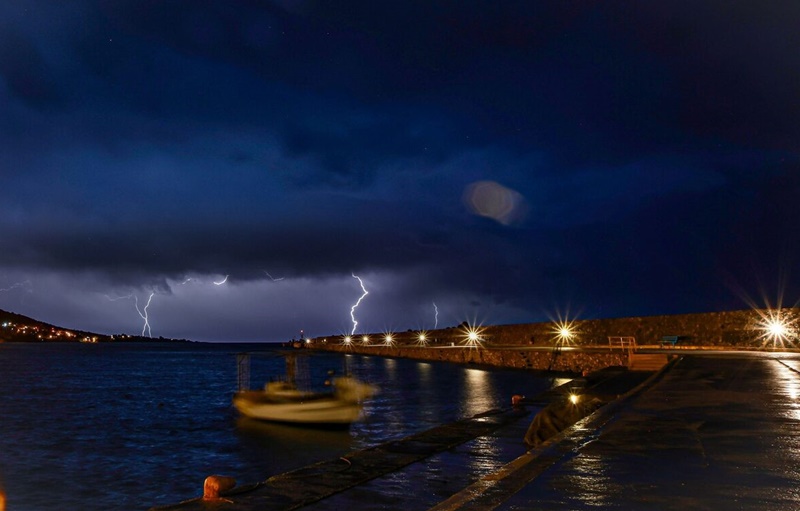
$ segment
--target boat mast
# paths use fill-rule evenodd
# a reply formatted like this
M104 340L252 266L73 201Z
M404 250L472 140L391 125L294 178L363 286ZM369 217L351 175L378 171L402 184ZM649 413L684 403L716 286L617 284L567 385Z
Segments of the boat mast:
M250 353L239 353L237 356L237 369L238 391L246 391L250 389Z

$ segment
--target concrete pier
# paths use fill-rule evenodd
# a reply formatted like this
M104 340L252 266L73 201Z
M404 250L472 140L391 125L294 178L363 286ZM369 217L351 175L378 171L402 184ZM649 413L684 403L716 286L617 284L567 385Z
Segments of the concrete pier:
M800 356L793 354L720 353L683 357L660 378L631 395L601 409L540 449L531 451L434 507L435 511L454 510L503 510L544 509L548 510L613 509L661 510L666 509L687 509L788 510L798 508L800 480Z

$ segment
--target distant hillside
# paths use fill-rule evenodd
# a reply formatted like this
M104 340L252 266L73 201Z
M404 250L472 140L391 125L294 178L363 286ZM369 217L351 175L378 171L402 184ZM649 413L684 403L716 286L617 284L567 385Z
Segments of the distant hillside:
M106 342L187 342L189 341L164 338L153 338L123 334L108 335L60 327L36 320L29 317L0 309L0 342L87 342L91 343Z

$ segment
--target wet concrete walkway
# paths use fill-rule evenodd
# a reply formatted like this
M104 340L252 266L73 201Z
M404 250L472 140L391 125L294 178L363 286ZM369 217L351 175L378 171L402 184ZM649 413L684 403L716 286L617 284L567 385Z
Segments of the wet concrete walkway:
M800 356L758 353L754 354L687 355L640 390L602 409L541 447L522 456L435 506L433 510L578 510L585 509L794 510L800 505Z

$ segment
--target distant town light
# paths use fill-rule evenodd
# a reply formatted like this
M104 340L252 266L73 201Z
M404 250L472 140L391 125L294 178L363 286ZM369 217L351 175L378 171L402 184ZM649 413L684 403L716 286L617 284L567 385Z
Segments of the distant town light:
M368 335L364 335L362 338L363 345L364 344L369 344L370 340Z
M345 336L343 340L343 344L348 345L350 345L352 342L352 337L348 335L349 336Z

